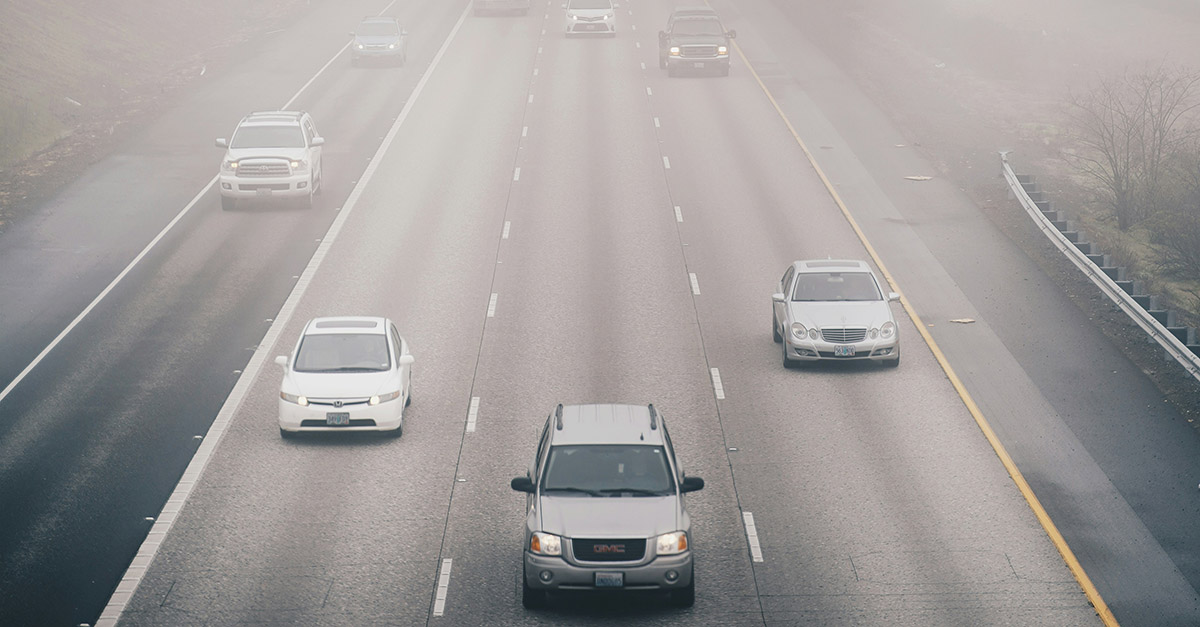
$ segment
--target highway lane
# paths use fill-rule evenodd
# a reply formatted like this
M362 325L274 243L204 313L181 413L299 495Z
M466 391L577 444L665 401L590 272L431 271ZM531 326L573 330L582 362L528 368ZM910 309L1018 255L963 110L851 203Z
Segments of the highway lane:
M408 149L390 152L275 348L286 350L304 320L315 314L379 311L397 317L413 342L418 361L413 410L403 439L313 438L284 443L275 434L273 418L279 373L270 367L258 374L247 401L124 615L128 624L247 621L484 623L611 622L758 624L813 618L845 622L1085 624L1096 619L1056 553L908 323L905 362L897 372L862 367L783 371L765 329L771 283L786 262L803 253L866 255L745 74L726 81L666 81L653 73L653 32L667 8L632 7L638 30L611 40L565 40L557 36L557 12L519 22L469 19L396 140ZM647 604L561 603L544 612L526 613L518 604L521 500L506 484L529 463L536 429L554 402L654 400L667 414L687 467L710 485L689 499L697 528L699 598L695 609L678 613ZM764 541L764 562L753 564L742 526L742 511L754 512ZM434 615L436 582L445 560L452 560L443 616ZM386 290L390 275L376 268L402 268L414 278L410 289ZM725 372L728 398L715 397L709 367ZM480 398L475 431L466 431L465 414L472 398ZM805 212L781 211L797 196L811 201Z
M450 26L453 9L434 3L408 5L400 15L427 26L415 32L409 69L350 70L344 57L301 93L293 106L310 109L329 142L326 153L326 191L312 212L262 205L224 214L214 193L206 193L142 262L0 403L0 522L5 530L0 539L0 616L25 625L93 622L164 501L247 359L383 134L399 110L439 37ZM346 42L345 34L362 15L379 12L387 2L323 3L290 29L244 49L246 63L215 79L91 171L38 215L15 225L2 236L4 280L0 288L0 348L6 385L212 178L221 155L211 139L227 135L246 111L282 107Z

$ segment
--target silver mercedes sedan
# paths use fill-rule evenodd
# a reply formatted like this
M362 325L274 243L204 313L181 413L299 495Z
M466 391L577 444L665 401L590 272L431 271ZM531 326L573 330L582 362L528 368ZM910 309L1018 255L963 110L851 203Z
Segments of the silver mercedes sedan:
M900 299L897 293L889 292L885 299L878 280L868 265L864 261L823 259L795 261L786 269L779 283L779 292L773 295L773 335L775 342L783 344L783 362L785 367L804 361L833 360L868 360L881 362L886 366L897 367L900 360L898 329L889 304Z

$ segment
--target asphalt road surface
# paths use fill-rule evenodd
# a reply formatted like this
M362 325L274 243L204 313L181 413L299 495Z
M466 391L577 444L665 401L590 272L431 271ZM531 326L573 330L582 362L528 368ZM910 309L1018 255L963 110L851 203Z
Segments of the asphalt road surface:
M0 616L14 624L94 624L111 598L123 624L742 624L1077 625L1100 623L1083 592L907 314L896 304L904 361L897 370L851 364L784 370L769 334L770 295L785 266L795 258L870 256L780 115L787 117L1011 454L1123 625L1198 623L1193 529L1162 535L1165 513L1123 496L1110 472L1121 413L1162 400L1153 388L949 182L904 180L929 168L835 64L797 36L771 2L718 3L740 46L730 78L669 78L656 66L656 34L670 9L667 2L621 2L616 39L563 38L559 5L536 2L529 16L474 17L465 2L355 2L319 4L305 20L248 50L243 63L189 98L29 220L0 237L0 382L19 381L0 401ZM654 402L668 418L685 468L708 485L689 497L698 579L695 608L670 610L656 598L561 597L546 610L527 613L518 601L524 496L507 488L533 455L536 429L556 402ZM280 440L275 423L280 372L270 358L287 352L309 317L343 314L387 315L397 321L415 353L412 402L401 439L346 434ZM312 211L259 205L224 213L209 183L220 155L210 147L245 111L286 106L309 110L326 139L326 190ZM400 16L413 36L406 68L349 68L342 23L383 11ZM21 373L186 206L182 219L26 374ZM1098 413L1110 437L1078 433L1064 407ZM1103 389L1111 371L1129 372L1126 388ZM1075 347L1069 352L1044 351L1051 340Z

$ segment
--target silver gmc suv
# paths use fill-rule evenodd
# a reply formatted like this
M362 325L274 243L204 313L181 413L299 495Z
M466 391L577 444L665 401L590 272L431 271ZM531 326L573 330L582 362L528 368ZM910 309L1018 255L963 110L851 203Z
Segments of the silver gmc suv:
M312 207L313 195L319 192L322 184L322 147L325 141L317 132L310 115L301 111L268 111L251 113L241 120L230 139L218 138L215 145L226 150L219 174L219 188L223 209L232 210L238 200L258 198L285 198L298 200L306 207Z
M673 605L685 607L693 605L695 585L689 518L682 495L705 487L702 478L685 476L674 451L666 425L654 406L605 404L560 406L546 420L535 457L526 475L512 479L512 489L527 493L523 570L523 605L530 609L544 606L549 592L564 590L666 590Z

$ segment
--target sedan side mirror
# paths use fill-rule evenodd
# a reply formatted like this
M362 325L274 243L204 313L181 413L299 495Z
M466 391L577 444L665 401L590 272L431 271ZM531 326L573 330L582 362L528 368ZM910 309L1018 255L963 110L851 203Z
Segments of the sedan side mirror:
M313 138L311 144L314 147L322 146L325 142L324 138L319 136Z
M726 34L729 39L733 39L736 38L736 30L730 29Z
M772 295L772 301L776 303L785 303L785 295L782 293L776 293Z
M697 491L703 489L705 485L705 483L703 479L699 477L685 476L680 486L681 492L684 493Z
M280 355L275 358L275 363L286 368L289 362L287 355Z
M216 147L221 148L228 148L228 141L224 138L216 138L215 143Z
M899 301L900 297L899 293L893 292L889 292L888 299L889 302L894 302Z
M399 365L411 365L416 360L412 354L405 354L400 357L398 361Z
M513 478L511 481L511 488L515 491L523 492L532 494L536 492L535 487L531 479L526 476Z

